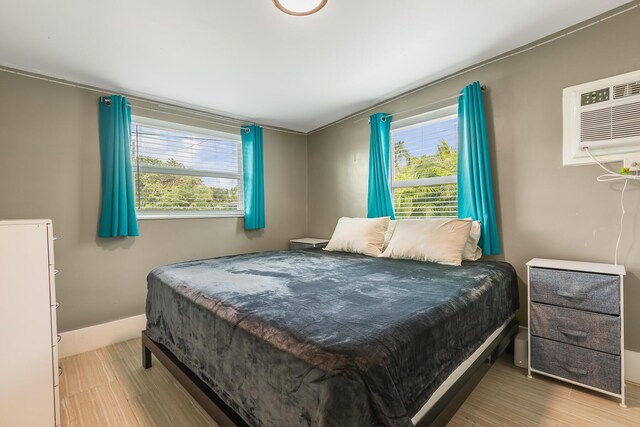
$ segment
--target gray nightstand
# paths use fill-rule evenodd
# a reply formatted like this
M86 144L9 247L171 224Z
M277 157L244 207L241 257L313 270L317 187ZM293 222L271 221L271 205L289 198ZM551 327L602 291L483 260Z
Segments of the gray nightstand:
M624 362L624 349L623 278L625 274L625 266L617 265L540 259L528 261L529 336L529 377L533 371L620 398L621 406L625 407Z
M311 238L300 238L298 239L294 239L290 240L290 250L302 249L317 248L323 248L328 245L329 239Z

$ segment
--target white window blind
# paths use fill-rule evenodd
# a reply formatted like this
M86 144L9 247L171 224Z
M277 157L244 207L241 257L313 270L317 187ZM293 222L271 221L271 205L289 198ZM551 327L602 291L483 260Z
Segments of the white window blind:
M430 118L423 121L404 126L396 125L391 133L392 158L392 169L391 184L396 218L429 217L457 217L457 179L458 119L455 113L455 106L440 111L436 118Z
M144 123L134 120L131 131L131 145L132 165L135 177L136 205L138 213L141 217L238 216L243 214L241 143L239 135L225 133L165 123L159 124L146 119Z

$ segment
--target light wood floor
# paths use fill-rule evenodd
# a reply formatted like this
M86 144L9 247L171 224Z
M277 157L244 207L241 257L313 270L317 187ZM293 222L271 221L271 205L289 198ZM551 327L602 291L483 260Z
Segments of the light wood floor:
M161 426L182 427L217 426L156 359L152 369L144 370L140 365L140 340L136 339L60 360L63 372L60 382L62 421L64 427L137 426ZM527 380L525 371L512 365L508 357L504 356L490 370L451 421L450 426L503 426L507 427L526 426L640 426L640 385L627 384L627 409L620 408L616 400L576 387L539 376Z

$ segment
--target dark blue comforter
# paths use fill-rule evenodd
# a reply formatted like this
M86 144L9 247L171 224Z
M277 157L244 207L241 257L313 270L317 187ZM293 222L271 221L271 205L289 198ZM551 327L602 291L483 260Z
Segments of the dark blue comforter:
M166 346L252 426L406 426L442 381L518 308L517 278L513 267L507 263L491 261L464 262L460 268L425 262L385 259L316 250L267 252L180 263L156 268L148 275L147 333L152 339Z

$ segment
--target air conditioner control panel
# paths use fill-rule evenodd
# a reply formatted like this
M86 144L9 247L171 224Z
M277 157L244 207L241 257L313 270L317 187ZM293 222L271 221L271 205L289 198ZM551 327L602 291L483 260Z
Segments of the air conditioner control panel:
M610 89L609 87L597 90L581 94L581 106L590 105L600 102L608 101L610 97Z

